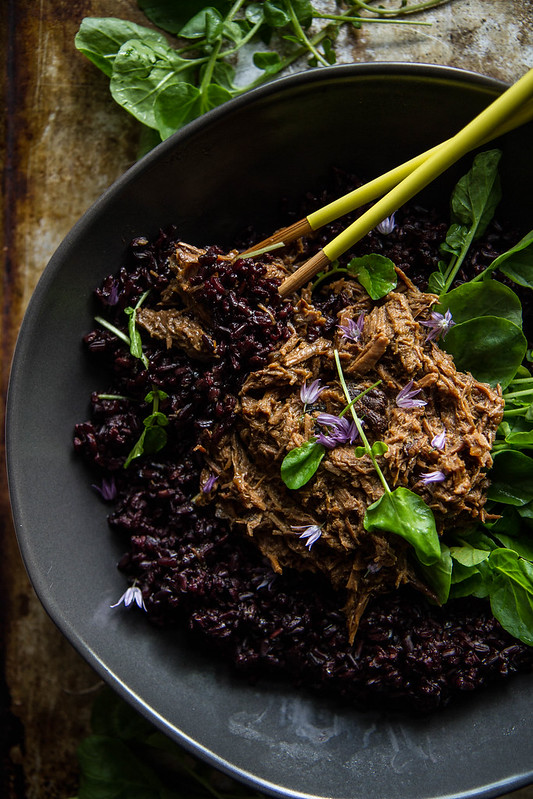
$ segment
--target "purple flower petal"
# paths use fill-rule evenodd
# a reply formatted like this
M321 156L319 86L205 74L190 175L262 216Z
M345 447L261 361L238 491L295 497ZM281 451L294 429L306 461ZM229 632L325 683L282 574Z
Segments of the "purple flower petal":
M427 402L423 400L414 398L421 392L421 389L413 389L413 380L410 380L407 384L398 394L396 398L396 403L398 407L405 409L409 409L426 406Z
M317 441L330 449L342 444L354 443L358 435L358 431L354 421L350 421L348 418L335 416L331 414L323 413L318 415L317 422L320 424L330 428L327 434L321 433L317 436Z
M93 484L92 486L101 496L105 501L113 501L117 496L117 490L114 478L113 476L109 479L103 478L100 486Z
M447 309L444 315L438 312L431 312L429 320L420 322L420 324L428 328L429 332L425 340L427 341L436 340L440 337L444 338L451 328L456 324L453 320L450 310Z
M303 383L300 392L300 398L303 404L306 405L312 404L316 402L323 391L329 387L327 386L321 386L321 380L316 378L308 387L306 382Z
M145 605L141 590L138 586L130 586L119 599L118 602L110 606L112 608L119 606L122 602L127 607L134 603L140 608L146 611Z
M346 325L338 325L338 329L342 332L343 336L341 337L356 343L360 339L364 325L364 311L359 316L357 320L349 319Z
M442 451L445 449L446 443L447 433L445 427L440 434L435 435L431 441L431 446L435 449Z
M320 526L316 525L294 525L290 528L296 531L303 531L299 537L301 539L307 539L305 546L310 550L314 543L321 537L322 531Z
M205 482L202 487L202 492L207 494L212 490L218 478L215 474L210 474Z
M436 470L432 472L424 473L420 475L420 480L424 485L441 482L445 480L446 478L445 474L441 471Z

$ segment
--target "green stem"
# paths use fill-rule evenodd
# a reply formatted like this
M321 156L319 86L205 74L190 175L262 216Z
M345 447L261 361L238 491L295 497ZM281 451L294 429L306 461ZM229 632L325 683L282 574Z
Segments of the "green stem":
M361 27L361 24L371 23L413 25L432 26L432 22L427 22L407 20L385 17L376 17L372 18L368 17L348 16L340 15L315 13L314 18L319 19L323 19L335 21L339 21L345 23L352 23L358 27Z
M459 256L455 256L452 260L449 267L448 267L446 280L443 293L447 293L449 290L463 262L475 236L476 227L473 227L470 231L467 238L464 243Z
M306 49L308 49L323 66L329 66L327 61L316 48L312 41L308 39L308 38L304 31L294 10L292 3L288 2L288 6L289 12L294 29L299 37L305 44Z
M131 342L129 336L102 317L95 317L95 321L105 328L111 332L130 347Z
M386 493L390 495L392 493L378 463L367 438L364 432L362 424L355 410L344 376L340 360L338 350L333 350L339 378L345 397L350 408L353 419L358 431L366 453L370 458Z
M424 2L409 6L405 5L397 9L385 9L373 6L363 0L351 0L353 5L357 6L357 7L382 16L403 15L417 13L421 11L451 2L451 0L427 0Z
M513 392L505 394L503 397L505 401L519 397L527 395L533 395L533 388L528 388L530 389L526 389L519 391Z

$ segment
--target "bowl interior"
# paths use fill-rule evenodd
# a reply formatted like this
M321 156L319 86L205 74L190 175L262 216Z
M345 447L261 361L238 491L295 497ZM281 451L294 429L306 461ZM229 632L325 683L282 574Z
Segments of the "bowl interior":
M85 468L73 456L71 439L74 423L87 418L90 391L105 387L84 358L80 339L91 328L93 289L103 277L118 268L130 239L176 224L181 238L196 244L219 243L228 246L249 224L265 235L286 222L283 211L309 191L318 191L336 166L369 179L453 134L504 88L498 82L458 70L418 65L381 64L331 68L283 79L212 112L169 139L122 177L76 225L53 257L34 294L20 332L9 390L7 437L9 480L16 528L27 569L44 607L66 636L107 682L170 736L224 770L262 790L279 795L377 799L494 795L529 782L532 776L529 728L531 679L521 677L422 721L381 713L361 713L308 696L287 685L241 683L217 660L189 649L181 635L152 629L139 615L109 610L125 587L115 565L123 547L106 528L105 509L90 487ZM526 225L528 189L533 179L530 125L501 139L504 198L500 218ZM451 187L466 168L462 162L424 192L423 201L448 205Z

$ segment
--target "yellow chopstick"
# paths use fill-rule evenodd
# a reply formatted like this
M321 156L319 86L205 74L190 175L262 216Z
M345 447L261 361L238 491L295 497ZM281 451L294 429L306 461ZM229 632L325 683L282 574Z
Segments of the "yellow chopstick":
M453 137L396 169L402 171L406 166L412 170L380 200L281 284L280 293L285 295L299 288L341 255L381 222L426 186L466 153L483 143L515 127L517 118L523 120L517 123L522 124L530 119L529 110L525 108L533 93L533 68L502 94ZM381 189L372 199L379 195L384 185L390 185L390 172L373 182L373 190ZM340 205L348 206L353 203L354 192L347 195L351 201L341 198ZM328 212L320 216L320 209L318 218L328 218ZM343 214L337 214L334 219Z
M341 197L320 208L294 223L277 231L267 238L247 249L241 255L262 250L277 245L285 245L301 237L316 231L325 225L353 211L385 194L425 161L446 142L443 142L399 165ZM475 145L482 145L509 132L514 129L533 120L533 100L529 102L508 120L496 129L482 142Z

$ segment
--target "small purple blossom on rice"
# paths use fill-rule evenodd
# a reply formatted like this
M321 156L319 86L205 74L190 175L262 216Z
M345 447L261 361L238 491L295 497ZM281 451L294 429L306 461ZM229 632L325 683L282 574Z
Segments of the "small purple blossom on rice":
M320 526L316 525L294 525L290 528L296 531L303 531L299 537L301 539L307 539L305 545L310 551L314 543L321 537L322 531Z
M138 586L130 586L119 599L118 602L110 606L112 609L122 604L127 607L134 603L140 608L146 611L146 608L141 590Z
M309 386L305 381L300 390L300 399L305 406L315 403L323 391L329 387L327 386L321 386L321 379L315 379Z
M110 479L103 478L100 486L93 484L93 488L99 493L104 501L113 501L117 496L117 490L115 482L113 475Z
M210 474L205 482L202 487L202 492L207 494L211 492L218 478L215 474Z
M440 451L442 451L445 449L447 436L446 429L444 428L441 433L434 436L431 441L431 447Z
M409 409L426 406L427 402L420 399L416 399L416 397L421 391L421 389L413 389L413 380L410 380L402 390L398 394L396 398L396 405L403 409Z
M395 212L388 217L383 220L377 225L376 230L380 233L384 235L389 235L393 231L396 226L395 221Z
M358 431L354 421L351 421L345 417L340 417L326 413L318 414L317 422L325 427L330 428L327 433L320 433L317 437L317 442L329 449L334 449L337 445L348 444L353 444L358 435Z
M453 320L450 310L448 308L444 315L438 312L431 312L429 321L423 321L419 323L430 330L425 340L427 341L436 340L440 337L444 338L451 328L456 324Z
M424 473L420 475L420 481L425 485L442 482L446 479L445 474L441 471L437 470L430 472Z
M357 343L361 336L364 325L364 312L361 312L357 320L349 319L346 325L338 325L338 329L342 332L342 338Z

